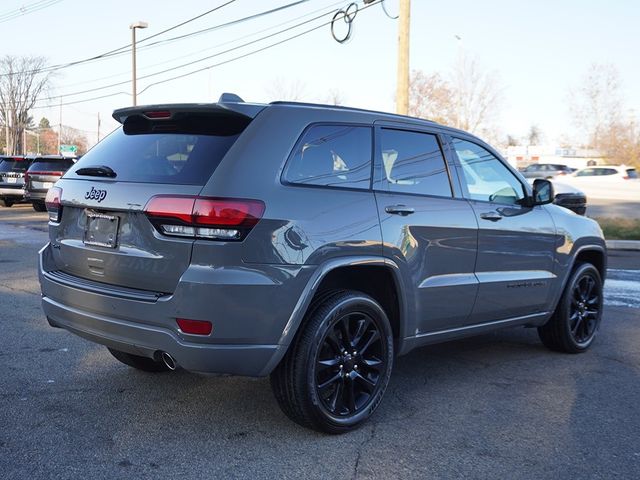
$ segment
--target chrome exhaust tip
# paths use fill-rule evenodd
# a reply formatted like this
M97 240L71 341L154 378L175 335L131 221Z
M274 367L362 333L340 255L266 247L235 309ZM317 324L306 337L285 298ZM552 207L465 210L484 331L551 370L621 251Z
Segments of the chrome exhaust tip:
M176 370L177 366L177 364L175 360L170 354L166 352L162 352L161 355L161 359L164 364L168 369L172 371Z

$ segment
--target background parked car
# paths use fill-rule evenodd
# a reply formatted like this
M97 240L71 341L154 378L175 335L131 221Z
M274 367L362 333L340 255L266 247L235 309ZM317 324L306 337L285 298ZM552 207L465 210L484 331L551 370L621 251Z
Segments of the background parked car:
M532 164L521 170L520 171L525 178L541 178L550 179L560 175L570 175L574 170L565 165L559 164L542 164L538 163L536 164Z
M41 157L36 157L26 173L24 183L25 199L32 204L35 211L46 211L45 200L47 192L54 184L75 162L75 158L59 156L43 156Z
M0 156L0 205L6 207L11 207L14 203L24 202L24 175L31 163L31 159L27 159L22 156Z
M563 182L574 186L585 192L591 198L617 198L629 201L640 201L640 181L636 169L628 166L605 165L603 166L594 166L578 170L574 174L562 177Z

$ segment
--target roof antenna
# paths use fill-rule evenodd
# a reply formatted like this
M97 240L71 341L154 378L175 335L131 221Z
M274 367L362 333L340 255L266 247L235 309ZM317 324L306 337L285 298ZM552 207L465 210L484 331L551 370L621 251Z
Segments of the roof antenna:
M231 93L222 93L218 101L218 103L244 103L244 100L239 96L235 94Z

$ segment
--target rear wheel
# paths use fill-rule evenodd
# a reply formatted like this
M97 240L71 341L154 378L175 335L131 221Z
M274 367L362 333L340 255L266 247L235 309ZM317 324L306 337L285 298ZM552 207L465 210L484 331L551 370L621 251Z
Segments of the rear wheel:
M162 362L157 361L150 358L134 355L114 349L108 347L109 352L119 361L131 367L148 372L161 372L170 371L170 369Z
M14 202L12 200L6 199L0 199L0 205L1 205L8 208L13 206Z
M602 281L598 270L592 265L588 263L581 263L576 266L570 277L556 310L550 320L544 326L537 328L540 338L544 345L552 350L570 353L580 353L586 351L593 342L601 321L603 300Z
M46 211L46 205L43 203L45 202L33 202L32 205L33 209L37 212L42 212Z
M379 304L369 296L356 291L342 291L326 296L309 311L300 331L286 356L271 376L271 385L280 407L289 418L303 426L328 433L342 433L357 427L370 417L381 402L391 374L393 358L393 337L388 318Z

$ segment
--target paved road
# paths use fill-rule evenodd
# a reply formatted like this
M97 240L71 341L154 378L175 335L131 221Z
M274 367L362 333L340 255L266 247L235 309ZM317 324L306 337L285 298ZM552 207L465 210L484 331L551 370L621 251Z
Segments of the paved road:
M596 218L607 217L630 218L640 219L640 203L621 200L588 198L587 215Z
M42 216L17 207L0 211L0 361L0 477L9 479L100 478L393 478L640 478L640 316L638 307L614 306L616 300L608 289L604 323L597 342L589 353L577 356L549 353L539 344L534 330L518 329L421 349L397 360L387 396L373 421L354 433L336 437L317 434L294 425L283 416L271 395L268 380L225 377L209 377L179 372L155 375L139 373L118 363L101 347L47 326L40 310L34 255L45 239ZM624 277L631 289L621 303L639 298L640 272L631 270L635 263L627 258L616 260L614 276Z

